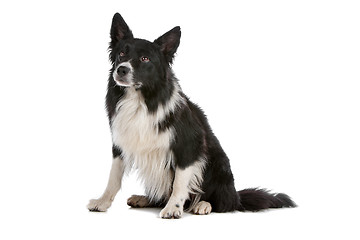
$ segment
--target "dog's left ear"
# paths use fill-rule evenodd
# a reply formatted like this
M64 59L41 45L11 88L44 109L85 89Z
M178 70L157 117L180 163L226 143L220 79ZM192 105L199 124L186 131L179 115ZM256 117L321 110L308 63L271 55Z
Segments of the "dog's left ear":
M178 26L167 32L154 41L155 44L159 45L161 50L169 63L172 63L174 56L179 45L180 44L181 30L179 26Z

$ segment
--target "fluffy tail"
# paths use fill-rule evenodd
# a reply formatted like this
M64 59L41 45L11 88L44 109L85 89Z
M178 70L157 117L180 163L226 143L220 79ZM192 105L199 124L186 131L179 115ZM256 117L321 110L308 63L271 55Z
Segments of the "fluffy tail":
M257 211L270 208L296 207L296 205L291 199L288 195L281 193L270 193L268 190L255 188L244 189L245 190L237 191L240 197L241 205L238 210L241 211Z

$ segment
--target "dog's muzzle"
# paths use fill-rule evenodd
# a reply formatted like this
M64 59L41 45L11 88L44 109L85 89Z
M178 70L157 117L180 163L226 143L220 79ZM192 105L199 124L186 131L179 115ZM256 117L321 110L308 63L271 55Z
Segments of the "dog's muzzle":
M113 74L113 77L117 85L125 87L129 87L134 85L133 78L133 70L131 64L128 62L123 62L125 63L121 63L115 70Z

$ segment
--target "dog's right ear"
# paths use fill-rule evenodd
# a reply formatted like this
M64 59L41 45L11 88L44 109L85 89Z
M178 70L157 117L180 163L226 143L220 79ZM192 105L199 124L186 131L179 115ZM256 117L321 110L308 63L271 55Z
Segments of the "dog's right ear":
M172 29L164 34L154 41L154 43L160 46L160 50L162 51L166 58L169 63L172 64L173 59L179 45L180 44L181 30L179 26L177 26Z
M112 24L110 32L111 40L110 44L110 48L112 48L115 46L117 42L123 39L129 39L133 38L133 36L132 32L122 17L119 13L117 13L113 16L112 23Z

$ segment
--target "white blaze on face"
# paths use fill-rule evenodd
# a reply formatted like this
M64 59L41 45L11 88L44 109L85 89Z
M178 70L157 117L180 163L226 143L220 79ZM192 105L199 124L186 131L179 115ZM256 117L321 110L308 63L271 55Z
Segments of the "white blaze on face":
M131 66L130 61L129 61L121 63L117 66L113 74L113 77L117 85L125 87L129 87L134 86L133 69L132 64ZM128 72L123 76L119 76L118 72L119 70L119 68L124 68L128 69Z

